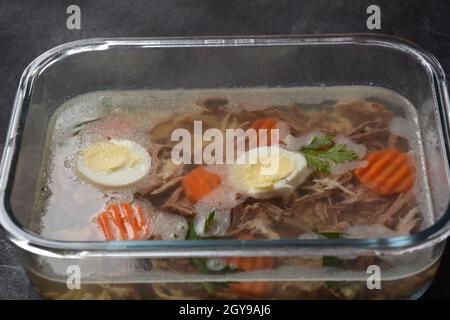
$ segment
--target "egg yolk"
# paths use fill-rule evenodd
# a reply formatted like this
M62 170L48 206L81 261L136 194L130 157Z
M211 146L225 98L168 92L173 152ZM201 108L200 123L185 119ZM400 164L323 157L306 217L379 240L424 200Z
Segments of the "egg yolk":
M265 159L259 159L257 163L251 164L238 165L239 169L239 179L244 187L248 189L255 188L263 189L264 188L270 188L276 183L287 177L294 171L295 167L294 161L286 155L281 155L277 158L279 159L278 164L275 168L275 172L272 174L263 174L264 170L269 168L273 163L274 159L269 158Z
M137 155L131 152L128 148L109 142L97 142L86 148L81 154L81 156L85 164L94 171L104 173L109 173L127 167L133 166L139 159Z

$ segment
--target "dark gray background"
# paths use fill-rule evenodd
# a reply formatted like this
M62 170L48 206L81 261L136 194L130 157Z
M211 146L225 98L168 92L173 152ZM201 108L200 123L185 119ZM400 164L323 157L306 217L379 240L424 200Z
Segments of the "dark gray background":
M415 42L435 55L444 67L446 73L450 75L450 1L402 0L391 1L335 0L286 1L282 0L250 1L197 1L193 0L173 1L150 1L102 0L98 1L16 0L0 0L0 150L2 150L13 99L22 71L36 56L57 45L73 40L95 37L178 36L213 35L237 35L369 32L366 27L366 8L370 3L381 6L382 24L379 32L399 36ZM34 299L38 298L26 279L25 275L14 256L14 248L5 236L0 226L0 299ZM450 298L450 250L446 250L436 281L423 298ZM71 4L80 5L82 13L82 30L67 30L66 25L66 7Z

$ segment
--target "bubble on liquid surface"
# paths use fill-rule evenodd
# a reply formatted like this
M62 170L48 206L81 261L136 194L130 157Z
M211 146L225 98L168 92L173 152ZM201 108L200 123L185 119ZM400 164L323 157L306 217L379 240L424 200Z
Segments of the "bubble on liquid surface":
M188 223L185 217L175 214L159 211L150 218L150 224L151 234L164 240L185 240L188 228Z

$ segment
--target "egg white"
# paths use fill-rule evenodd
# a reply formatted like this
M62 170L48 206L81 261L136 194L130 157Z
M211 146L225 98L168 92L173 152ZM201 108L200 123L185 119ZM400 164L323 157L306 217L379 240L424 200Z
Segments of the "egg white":
M124 167L108 173L95 171L86 164L82 156L79 155L77 161L77 168L80 174L86 179L98 185L109 187L119 187L131 185L139 181L147 175L151 166L151 157L145 148L135 142L128 140L110 140L109 142L121 147L125 147L131 153L137 156L138 160L131 166Z

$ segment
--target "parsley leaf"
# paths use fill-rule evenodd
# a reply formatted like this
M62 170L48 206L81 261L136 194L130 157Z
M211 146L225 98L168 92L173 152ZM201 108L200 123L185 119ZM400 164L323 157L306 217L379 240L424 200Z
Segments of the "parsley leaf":
M323 256L322 259L322 266L324 267L328 267L343 268L344 264L344 260L334 256Z
M196 232L194 226L193 220L192 219L188 221L188 229L186 235L186 240L198 240L199 238L199 237Z
M342 144L333 144L333 137L329 135L325 135L323 136L315 136L309 145L300 149L299 152L303 154L309 167L323 173L330 174L330 167L332 163L338 164L357 159L357 155L352 151L348 149L346 145Z
M328 267L343 268L344 264L344 260L334 256L323 256L322 259L322 266L324 267ZM341 232L319 232L319 234L327 238L332 239L339 239L343 236Z
M210 273L210 271L207 267L207 260L203 258L193 258L189 260L191 261L191 263L196 266L200 273L206 274Z
M325 281L324 284L327 289L333 290L339 288L339 282L335 281Z
M218 289L223 288L227 288L229 287L229 283L227 282L216 282L214 283L202 282L201 285L210 296L215 296L217 292Z
M319 234L329 239L339 239L341 238L343 233L339 232L319 232Z
M306 152L302 152L307 162L308 167L316 170L317 171L325 173L330 174L330 165L328 161L320 158L320 156L313 154L308 153Z
M322 136L314 136L310 143L306 148L315 150L320 149L334 145L333 144L332 139L334 138L330 135L324 135Z
M321 158L322 157L331 161L335 163L344 163L347 161L355 160L357 159L357 155L352 151L347 149L347 146L343 144L337 144L332 147L325 153L321 154Z
M205 233L209 232L211 225L213 222L215 215L215 211L211 211L213 212L210 212L206 220L205 219L205 223L204 227Z

